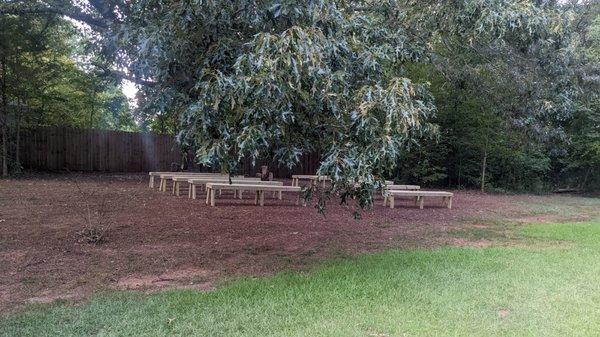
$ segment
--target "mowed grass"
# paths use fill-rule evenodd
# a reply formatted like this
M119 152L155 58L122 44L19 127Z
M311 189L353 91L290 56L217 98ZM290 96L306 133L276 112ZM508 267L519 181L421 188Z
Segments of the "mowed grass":
M0 322L0 336L346 336L600 336L600 221L581 224L535 225L524 227L520 233L528 238L523 245L513 247L477 248L445 248L437 250L395 251L328 262L308 274L286 273L271 278L239 280L221 287L214 292L174 291L149 295L127 292L106 294L81 305L59 304L48 307L30 309L23 313L3 317Z

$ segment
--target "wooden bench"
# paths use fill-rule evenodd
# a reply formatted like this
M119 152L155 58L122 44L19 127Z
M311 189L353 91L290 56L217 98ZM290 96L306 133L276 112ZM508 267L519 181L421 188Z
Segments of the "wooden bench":
M214 183L223 182L229 182L230 177L226 176L195 176L191 179L190 176L175 176L171 179L173 182L173 192L176 196L180 196L181 183L188 185L188 196L191 196L192 192L192 186L189 181L192 180L207 180L204 182L216 182ZM246 178L242 176L237 176L230 179L236 180L240 180L259 181L261 178Z
M159 186L159 190L163 191L163 185L164 181L162 180L161 176L168 175L179 175L202 176L228 176L227 174L213 173L188 172L149 172L150 179L149 180L149 187L154 189L155 185L155 177L157 177L161 178L160 184ZM166 190L166 185L165 188Z
M420 210L424 208L424 199L427 197L443 197L443 203L446 204L448 209L451 209L452 203L453 193L442 191L419 191L397 190L391 190L387 192L390 203L390 208L394 209L395 197L415 197L415 204L419 203Z
M182 174L201 175L212 175L210 176L218 175L222 175L227 176L226 174L214 173L193 172L177 172L169 171L161 172L156 171L152 172L149 172L149 187L154 189L155 185L155 177L160 177L160 175L165 174Z
M201 178L196 178L192 179L188 179L188 183L190 187L188 190L188 197L196 200L197 193L197 189L199 186L201 190L208 183L214 183L229 184L229 179L223 179ZM268 185L281 186L284 184L278 181L261 181L260 178L232 178L231 181L232 184ZM237 197L238 193L241 200L243 190L235 191L234 189L234 197Z
M230 177L226 174L206 174L202 173L198 174L194 173L186 173L182 174L161 174L160 177L161 181L159 190L166 192L168 182L171 181L173 182L171 188L173 194L175 194L176 186L174 179L179 178L186 178L188 179L192 177L197 177L201 178L205 177L214 178L221 178L225 179Z
M160 183L159 190L165 192L167 189L167 185L168 181L172 181L176 177L186 177L190 178L199 177L214 177L227 178L230 176L226 174L222 174L190 173L164 173L159 175L160 179ZM172 186L172 192L175 193L175 183Z
M206 203L215 206L215 198L216 190L250 191L255 191L255 204L259 204L260 206L264 206L264 192L267 191L279 192L279 198L282 199L281 192L292 192L297 193L297 197L296 204L299 204L300 198L301 187L297 186L281 186L265 185L243 184L233 184L211 183L206 183L207 196Z
M420 190L420 186L418 185L401 185L387 184L387 180L386 182L386 186L384 188L384 195L383 206L386 206L387 204L388 199L388 195L387 191L398 190Z
M312 185L317 183L315 182L322 181L324 187L327 180L328 181L331 179L327 176L311 175L292 175L292 186L299 186L299 181L302 180L310 180Z

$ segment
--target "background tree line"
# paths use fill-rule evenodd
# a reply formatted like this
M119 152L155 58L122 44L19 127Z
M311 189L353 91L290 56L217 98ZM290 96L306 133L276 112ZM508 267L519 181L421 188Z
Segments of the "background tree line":
M104 76L88 65L91 56L86 50L90 41L73 23L61 16L42 14L21 16L0 15L0 93L1 101L0 112L2 175L21 172L19 145L21 140L21 131L27 128L42 126L66 126L80 128L95 128L129 130L137 130L126 98L121 91L119 79Z
M407 182L429 182L436 185L499 190L528 191L546 191L560 187L591 190L600 189L600 112L599 108L600 62L598 55L600 48L600 2L573 2L560 4L547 2L543 6L557 8L561 16L561 33L553 37L552 45L544 46L528 45L528 52L520 56L504 46L496 46L457 39L442 40L434 47L436 54L444 56L412 70L416 75L431 82L433 95L436 99L437 113L433 120L440 128L440 137L407 153L407 159L396 172Z
M42 51L26 49L18 65L50 60L42 54L52 54L57 75L71 74L61 85L86 85L81 97L64 97L64 103L51 108L53 100L36 98L26 88L15 90L3 102L17 102L22 95L38 111L38 121L73 120L72 125L120 128L144 128L177 134L181 144L195 152L199 162L234 172L241 157L270 158L279 165L294 166L303 153L314 151L323 153L321 172L335 177L332 191L369 206L372 188L385 176L423 185L505 190L542 191L562 187L600 189L600 6L598 1L507 0L337 1L246 0L216 1L96 1L38 0L34 1L6 1L0 8L4 27L55 41ZM138 108L132 111L139 124L132 123L132 114L116 102L118 80L126 78L139 84ZM65 17L82 23L91 33L82 36ZM47 90L54 91L62 86L48 81ZM50 70L36 73L57 80ZM69 105L74 105L64 117L59 110ZM18 27L28 21L31 27Z

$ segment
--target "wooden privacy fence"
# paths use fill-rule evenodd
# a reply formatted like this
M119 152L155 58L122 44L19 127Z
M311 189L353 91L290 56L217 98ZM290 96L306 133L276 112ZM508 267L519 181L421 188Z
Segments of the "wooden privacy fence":
M83 171L137 172L159 170L168 170L173 162L181 162L181 155L172 136L118 131L56 127L29 129L22 134L21 147L21 162L25 169L48 171L66 170Z
M180 150L173 136L119 131L88 129L78 129L62 127L47 127L27 130L21 134L21 163L25 169L44 171L58 171L62 170L81 171L130 172L164 171L171 170L171 163L181 163L183 158ZM253 175L260 171L260 165L267 165L275 177L288 177L292 174L314 174L318 167L320 157L314 153L302 157L300 165L292 170L280 167L271 161L258 161L253 168L250 160L244 160L241 164L242 174ZM204 170L195 164L189 169L198 170ZM189 155L189 163L194 162Z

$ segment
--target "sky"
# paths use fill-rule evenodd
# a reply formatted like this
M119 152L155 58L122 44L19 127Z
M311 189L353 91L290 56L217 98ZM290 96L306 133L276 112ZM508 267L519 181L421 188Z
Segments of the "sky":
M129 101L134 103L135 104L137 102L135 98L136 95L138 90L134 83L130 81L126 80L122 80L121 85L122 91Z

